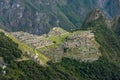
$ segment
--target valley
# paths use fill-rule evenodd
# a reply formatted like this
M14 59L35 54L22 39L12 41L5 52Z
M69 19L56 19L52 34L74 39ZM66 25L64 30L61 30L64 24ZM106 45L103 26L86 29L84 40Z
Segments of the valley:
M0 80L120 80L120 9L120 0L0 0Z
M91 11L92 10L95 8L99 8L103 13L106 17L113 18L111 17L119 16L120 12L119 10L120 8L119 0L86 0L88 1L82 0L75 0L77 1L71 0L38 0L34 1L30 0L18 0L20 1L12 0L1 0L0 3L0 28L10 31L22 31L34 34L36 34L40 35L48 33L53 27L58 26L68 31L71 31L71 29L75 30L76 29L80 29L84 21Z

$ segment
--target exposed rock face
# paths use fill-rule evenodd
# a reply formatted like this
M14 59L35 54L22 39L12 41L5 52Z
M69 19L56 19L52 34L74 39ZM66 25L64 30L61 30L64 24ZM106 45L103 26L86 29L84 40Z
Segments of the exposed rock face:
M14 31L25 31L30 33L39 34L43 34L49 32L50 29L54 27L52 26L59 26L69 31L72 29L80 28L81 25L86 17L86 16L93 8L97 7L101 9L104 14L110 17L120 15L120 10L119 12L120 6L120 1L118 0L75 0L77 1L71 0L34 0L36 1L30 0L0 0L0 25L2 28Z
M18 31L20 30L25 31L31 33L40 34L47 33L50 29L51 28L54 26L58 26L64 24L64 22L67 23L70 21L66 19L64 19L65 14L60 11L57 5L57 3L58 1L60 5L61 3L61 6L66 4L66 1L52 0L34 0L36 1L28 0L30 1L24 0L18 0L20 1L12 0L1 0L0 3L0 22L1 26L6 26L7 29L14 31ZM72 27L74 26L70 23L69 22L70 27ZM63 27L62 25L61 27Z
M107 5L105 4L110 0L98 0L97 2L97 6L101 8L103 8Z
M64 57L72 58L75 59L83 61L93 61L98 59L101 54L99 50L99 45L95 40L94 33L93 35L92 31L78 31L71 33L68 32L60 28L54 27L56 28L54 28L47 34L46 35L48 36L41 36L33 35L28 33L22 32L16 32L12 33L13 35L21 41L25 43L26 44L30 45L36 49L37 49L46 56L50 59L55 62L59 61ZM33 58L37 58L37 55L33 55ZM67 37L66 35L67 33ZM51 39L52 38L54 39Z

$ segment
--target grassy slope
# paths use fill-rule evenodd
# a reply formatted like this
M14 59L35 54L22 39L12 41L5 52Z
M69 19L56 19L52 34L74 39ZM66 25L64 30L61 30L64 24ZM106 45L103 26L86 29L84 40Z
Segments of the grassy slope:
M32 54L30 55L35 55L33 54L38 53L40 55L38 55L41 62L40 64L43 65L47 64L46 63L49 59L42 54L38 51L25 44L21 42L9 33L6 32L2 30L0 30L0 31L4 32L7 36L7 37L11 39L16 43L18 44L18 48L24 53L27 51L28 51Z

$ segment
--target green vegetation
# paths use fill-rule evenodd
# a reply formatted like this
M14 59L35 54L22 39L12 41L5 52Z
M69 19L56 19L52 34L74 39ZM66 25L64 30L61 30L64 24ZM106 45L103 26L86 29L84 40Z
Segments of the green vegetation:
M22 57L21 56L21 52L22 54L21 50L18 49L18 44L17 44L13 42L12 41L12 40L5 36L4 33L0 32L0 56L2 56L4 58L5 62L9 63L10 60L14 60L14 59Z
M113 20L113 24L111 28L112 32L113 31L120 36L120 17L115 17Z
M0 30L2 32L4 32L7 36L9 38L15 42L16 44L17 42L18 48L23 52L21 53L26 53L28 50L30 54L33 55L36 53L38 54L38 58L40 59L41 63L39 64L44 65L46 65L46 63L49 59L43 55L43 54L29 46L21 42L13 36L10 34L2 30Z
M50 47L56 48L57 47L63 42L64 42L66 38L70 35L70 33L66 33L64 34L63 34L59 36L51 36L50 35L49 40L53 41L54 44L49 46Z
M113 32L109 29L108 29L106 24L105 21L104 17L101 16L100 18L96 20L85 24L83 28L86 29L84 28L88 29L93 30L93 31L95 35L95 37L97 41L101 46L100 49L103 56L104 57L108 59L109 61L113 62L118 65L119 65L120 68L120 61L119 60L120 56L120 52L119 54L120 50L120 43L119 36L115 33Z
M101 58L97 61L91 63L87 62L86 63L77 61L75 60L73 60L65 58L59 63L54 63L48 62L49 66L45 68L40 66L40 65L37 64L32 61L17 62L13 62L9 65L7 69L6 69L8 73L6 74L8 75L4 76L5 80L11 80L9 79L17 80L15 79L22 80L119 80L120 78L120 69L118 69L118 67L112 63L107 60L103 58Z
M71 23L77 27L77 28L81 28L80 27L82 24L85 18L85 16L89 11L91 9L87 9L93 6L92 3L93 5L94 0L87 0L89 1L81 0L75 0L77 1L69 0L65 0L67 1L67 5L61 6L59 6L59 7L63 13L64 13ZM82 11L83 10L78 7L82 6L80 7L85 9L85 12L83 12ZM82 14L81 16L79 11L81 11L82 12Z
M7 59L11 59L9 61L9 63L6 69L7 73L5 76L0 76L0 80L120 80L120 49L120 41L118 35L107 28L107 25L106 25L103 17L100 17L100 18L94 21L88 22L90 23L85 23L83 28L85 29L83 30L88 30L88 29L93 31L95 35L95 37L97 41L100 45L100 50L102 54L102 57L99 58L99 60L92 62L80 62L76 60L65 58L63 58L61 62L57 63L48 62L48 66L47 67L43 67L31 60L19 62L14 61L14 59L20 57L20 55L21 51L19 49L17 44L12 41L13 40L9 38L4 35L4 33L0 33L0 48L2 52L2 54L0 51L0 56L4 58L4 59L6 58L5 56L9 55ZM58 36L57 39L56 38L56 37L52 37L51 40L55 39L57 40L53 43L57 43L59 44L64 38L65 40L64 36L63 38L59 40ZM2 70L0 67L0 75L2 74ZM6 60L5 60L6 62L8 61ZM7 52L10 51L9 53ZM5 47L5 51L4 49Z
M41 34L49 32L49 30L53 27L58 26L69 31L72 29L79 29L84 21L87 15L93 8L98 7L103 10L103 11L107 13L108 17L109 15L110 17L119 15L120 13L119 8L120 10L119 1L119 0L107 0L102 1L96 0L75 0L77 1L69 0L61 0L63 1L57 0L42 0L44 1L38 0L35 1L31 0L21 0L19 1L13 0L9 2L5 1L0 1L4 5L1 5L1 10L0 21L1 25L4 25L4 27L1 27L0 25L1 28L14 31L21 31L31 32L37 34ZM102 3L105 5L103 6L100 4L97 3ZM18 8L17 6L18 4ZM16 6L13 6L14 5ZM9 14L10 13L12 14Z

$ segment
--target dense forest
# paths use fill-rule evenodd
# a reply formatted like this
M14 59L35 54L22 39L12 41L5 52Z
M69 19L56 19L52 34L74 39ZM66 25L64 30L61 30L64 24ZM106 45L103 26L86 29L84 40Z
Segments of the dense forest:
M12 40L7 37L6 37L4 33L0 32L0 56L2 56L4 58L5 62L9 63L8 62L15 59L16 58L17 58L21 57L21 53L22 53L18 48L18 44L14 43Z

